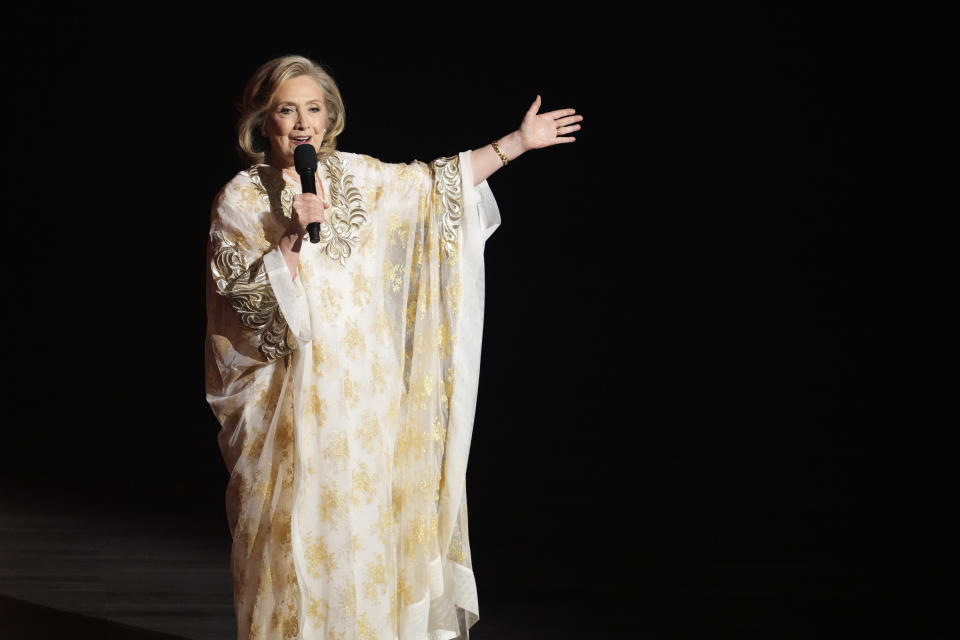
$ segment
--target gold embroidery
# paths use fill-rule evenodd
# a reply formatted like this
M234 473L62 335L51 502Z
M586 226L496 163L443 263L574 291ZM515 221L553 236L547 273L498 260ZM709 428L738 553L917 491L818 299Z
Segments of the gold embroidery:
M310 574L320 578L323 569L328 573L332 573L335 566L335 555L330 551L322 540L318 540L314 541L310 532L304 536L304 542L305 556Z
M418 427L416 421L410 420L403 426L398 434L395 447L395 459L401 459L406 458L411 456L415 459L419 459L426 451L432 436L432 429L429 435Z
M445 254L449 257L455 256L457 251L459 230L461 221L463 204L459 156L435 159L430 165L434 173L434 180L435 188L441 199L443 208L440 218L441 226L440 230L441 244Z
M390 213L388 220L388 236L390 240L391 246L395 246L405 247L407 243L407 238L409 231L406 225L402 225L398 212L395 210Z
M460 303L462 296L462 284L460 279L456 277L453 281L448 283L444 289L443 295L448 303L448 308L452 315L456 315L459 310Z
M349 453L349 448L347 436L338 434L331 437L329 445L324 450L323 454L326 459L330 460L335 467L340 470L345 469Z
M256 165L249 168L247 172L261 201L268 206L274 214L286 218L292 218L293 188L284 179L281 172L267 165Z
M258 348L268 360L274 360L290 353L296 348L296 341L289 331L275 295L270 285L262 260L258 260L249 267L235 244L218 231L213 240L211 267L215 286L218 294L225 297L239 316L241 325L254 332L259 341Z
M382 504L379 510L378 519L372 524L371 533L376 534L384 545L388 544L393 525L393 509L390 505Z
M376 394L380 394L384 391L385 383L384 369L379 360L375 358L371 365L371 389Z
M370 302L371 292L368 279L361 273L353 273L353 296L354 304L358 307L362 307Z
M351 586L342 591L340 601L344 618L349 619L353 618L356 614L356 591Z
M314 627L319 627L326 622L328 606L326 599L322 598L315 598L311 596L307 611L307 615L311 620Z
M315 415L317 426L323 426L326 419L326 402L319 397L318 389L316 385L311 385L309 392L309 398L307 406L308 415Z
M346 495L341 491L325 486L321 488L321 495L318 506L318 513L323 521L329 523L335 523L335 517L345 511L346 507Z
M315 246L333 260L343 265L358 243L360 229L368 220L360 191L354 185L354 177L345 171L341 160L337 154L331 154L321 161L330 178L330 206L326 214L326 221L320 224L320 242Z
M375 414L365 414L363 424L358 431L358 435L361 440L361 444L364 449L370 453L374 453L380 449L374 446L380 442L381 431L379 423Z
M384 276L384 282L385 288L391 290L395 293L399 292L403 286L405 270L402 264L392 264L388 257L385 261Z
M357 552L362 551L363 545L360 534L352 534L350 542L350 547L352 550Z
M400 600L401 603L405 605L413 603L415 600L415 595L412 586L406 579L402 572L398 579L397 588Z
M355 408L359 400L359 393L360 383L352 381L348 373L346 373L343 382L343 396L349 408Z
M390 324L386 312L382 310L378 312L378 313L374 322L373 327L374 332L380 337L385 338L389 336Z
M379 553L377 561L369 563L367 569L367 579L362 583L364 597L368 599L376 599L380 594L384 593L387 585L386 567L380 554Z
M360 614L357 620L357 636L358 640L378 640L374 627L369 624L366 618L366 614Z
M374 476L368 472L365 463L361 461L359 464L359 470L354 471L351 478L352 482L352 501L354 505L359 505L362 500L369 504L375 495L376 491L374 485Z
M331 321L335 319L341 312L341 307L340 303L341 295L338 291L331 286L327 286L320 291L321 302L320 306L323 314L326 320Z
M365 342L363 334L360 330L358 322L354 320L348 322L348 326L344 340L348 357L355 359L363 356L365 351Z
M324 342L317 338L315 338L312 344L313 366L314 373L319 377L323 377L323 366L326 362L326 347Z

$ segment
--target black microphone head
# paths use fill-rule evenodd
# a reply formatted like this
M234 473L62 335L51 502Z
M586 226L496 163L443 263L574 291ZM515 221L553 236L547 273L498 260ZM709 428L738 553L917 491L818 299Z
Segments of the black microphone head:
M304 172L313 173L316 171L317 159L316 151L311 143L299 144L295 149L294 156L295 169L301 176Z

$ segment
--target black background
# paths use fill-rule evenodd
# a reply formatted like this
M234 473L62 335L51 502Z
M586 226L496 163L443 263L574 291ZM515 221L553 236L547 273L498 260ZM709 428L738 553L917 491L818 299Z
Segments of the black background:
M25 12L8 21L5 104L8 110L6 264L7 421L2 477L7 497L130 514L167 514L223 535L226 472L216 447L217 425L203 397L204 254L210 202L221 185L242 168L233 147L236 107L244 81L267 58L288 53L308 55L330 67L348 107L340 148L398 162L425 160L481 146L515 128L538 92L546 110L573 106L586 118L576 143L529 153L490 178L504 221L487 245L487 309L479 400L468 479L472 541L481 602L516 602L536 617L556 605L585 629L671 630L678 637L727 631L813 638L901 621L907 629L944 633L958 604L956 541L956 284L956 10L950 2L897 11L816 9L795 2L791 8L562 11L552 8L471 17L441 8L422 11L268 9L203 18L158 7L135 19L114 14Z

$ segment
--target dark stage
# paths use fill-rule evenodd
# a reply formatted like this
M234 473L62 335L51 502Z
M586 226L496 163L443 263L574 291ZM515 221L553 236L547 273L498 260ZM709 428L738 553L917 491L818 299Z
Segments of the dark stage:
M0 485L0 638L230 639L234 635L224 498L227 473L216 444L218 425L203 396L204 269L210 203L219 188L243 167L233 150L236 105L248 74L269 57L299 52L329 66L348 106L340 148L394 162L425 161L483 145L515 129L538 92L546 110L575 107L585 118L576 143L528 153L489 178L504 220L486 246L486 311L479 396L467 484L480 613L473 640L597 638L861 638L882 630L921 639L957 636L957 348L957 10L950 2L894 11L819 8L791 2L792 8L636 10L489 14L475 21L437 11L368 15L319 13L320 34L261 16L203 18L161 7L137 20L77 9L74 14L22 10L6 18L7 185L7 422Z

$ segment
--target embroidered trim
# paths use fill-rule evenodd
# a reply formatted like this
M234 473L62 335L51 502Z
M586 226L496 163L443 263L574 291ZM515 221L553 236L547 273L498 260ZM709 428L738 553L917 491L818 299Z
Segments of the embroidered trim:
M435 189L441 198L443 209L440 216L441 226L440 230L442 247L447 257L455 256L457 252L459 233L463 208L463 197L459 159L459 155L446 158L439 158L430 163L435 176Z
M235 244L218 232L214 237L215 244L211 261L211 268L217 293L227 298L231 306L238 314L243 327L254 332L260 338L258 348L268 360L274 360L290 353L296 348L296 343L281 312L277 299L269 283L263 260L257 260L250 268Z
M320 160L330 177L330 207L327 211L326 221L320 224L320 241L317 246L333 260L343 265L359 242L359 229L369 221L364 207L360 191L354 185L354 177L344 171L342 161L337 154L332 154Z
M290 219L292 215L292 202L294 194L292 188L284 179L280 171L274 170L262 172L260 166L255 165L249 168L247 172L251 179L262 202L270 207L271 211L275 214Z
M342 161L337 154L332 154L319 161L326 169L330 179L330 207L326 213L326 220L320 224L320 240L315 246L343 266L359 242L359 229L368 222L360 191L354 185L354 177L344 171ZM292 218L292 201L294 192L290 184L285 181L281 173L276 171L261 171L262 167L253 165L248 172L261 200L276 214L288 218Z

